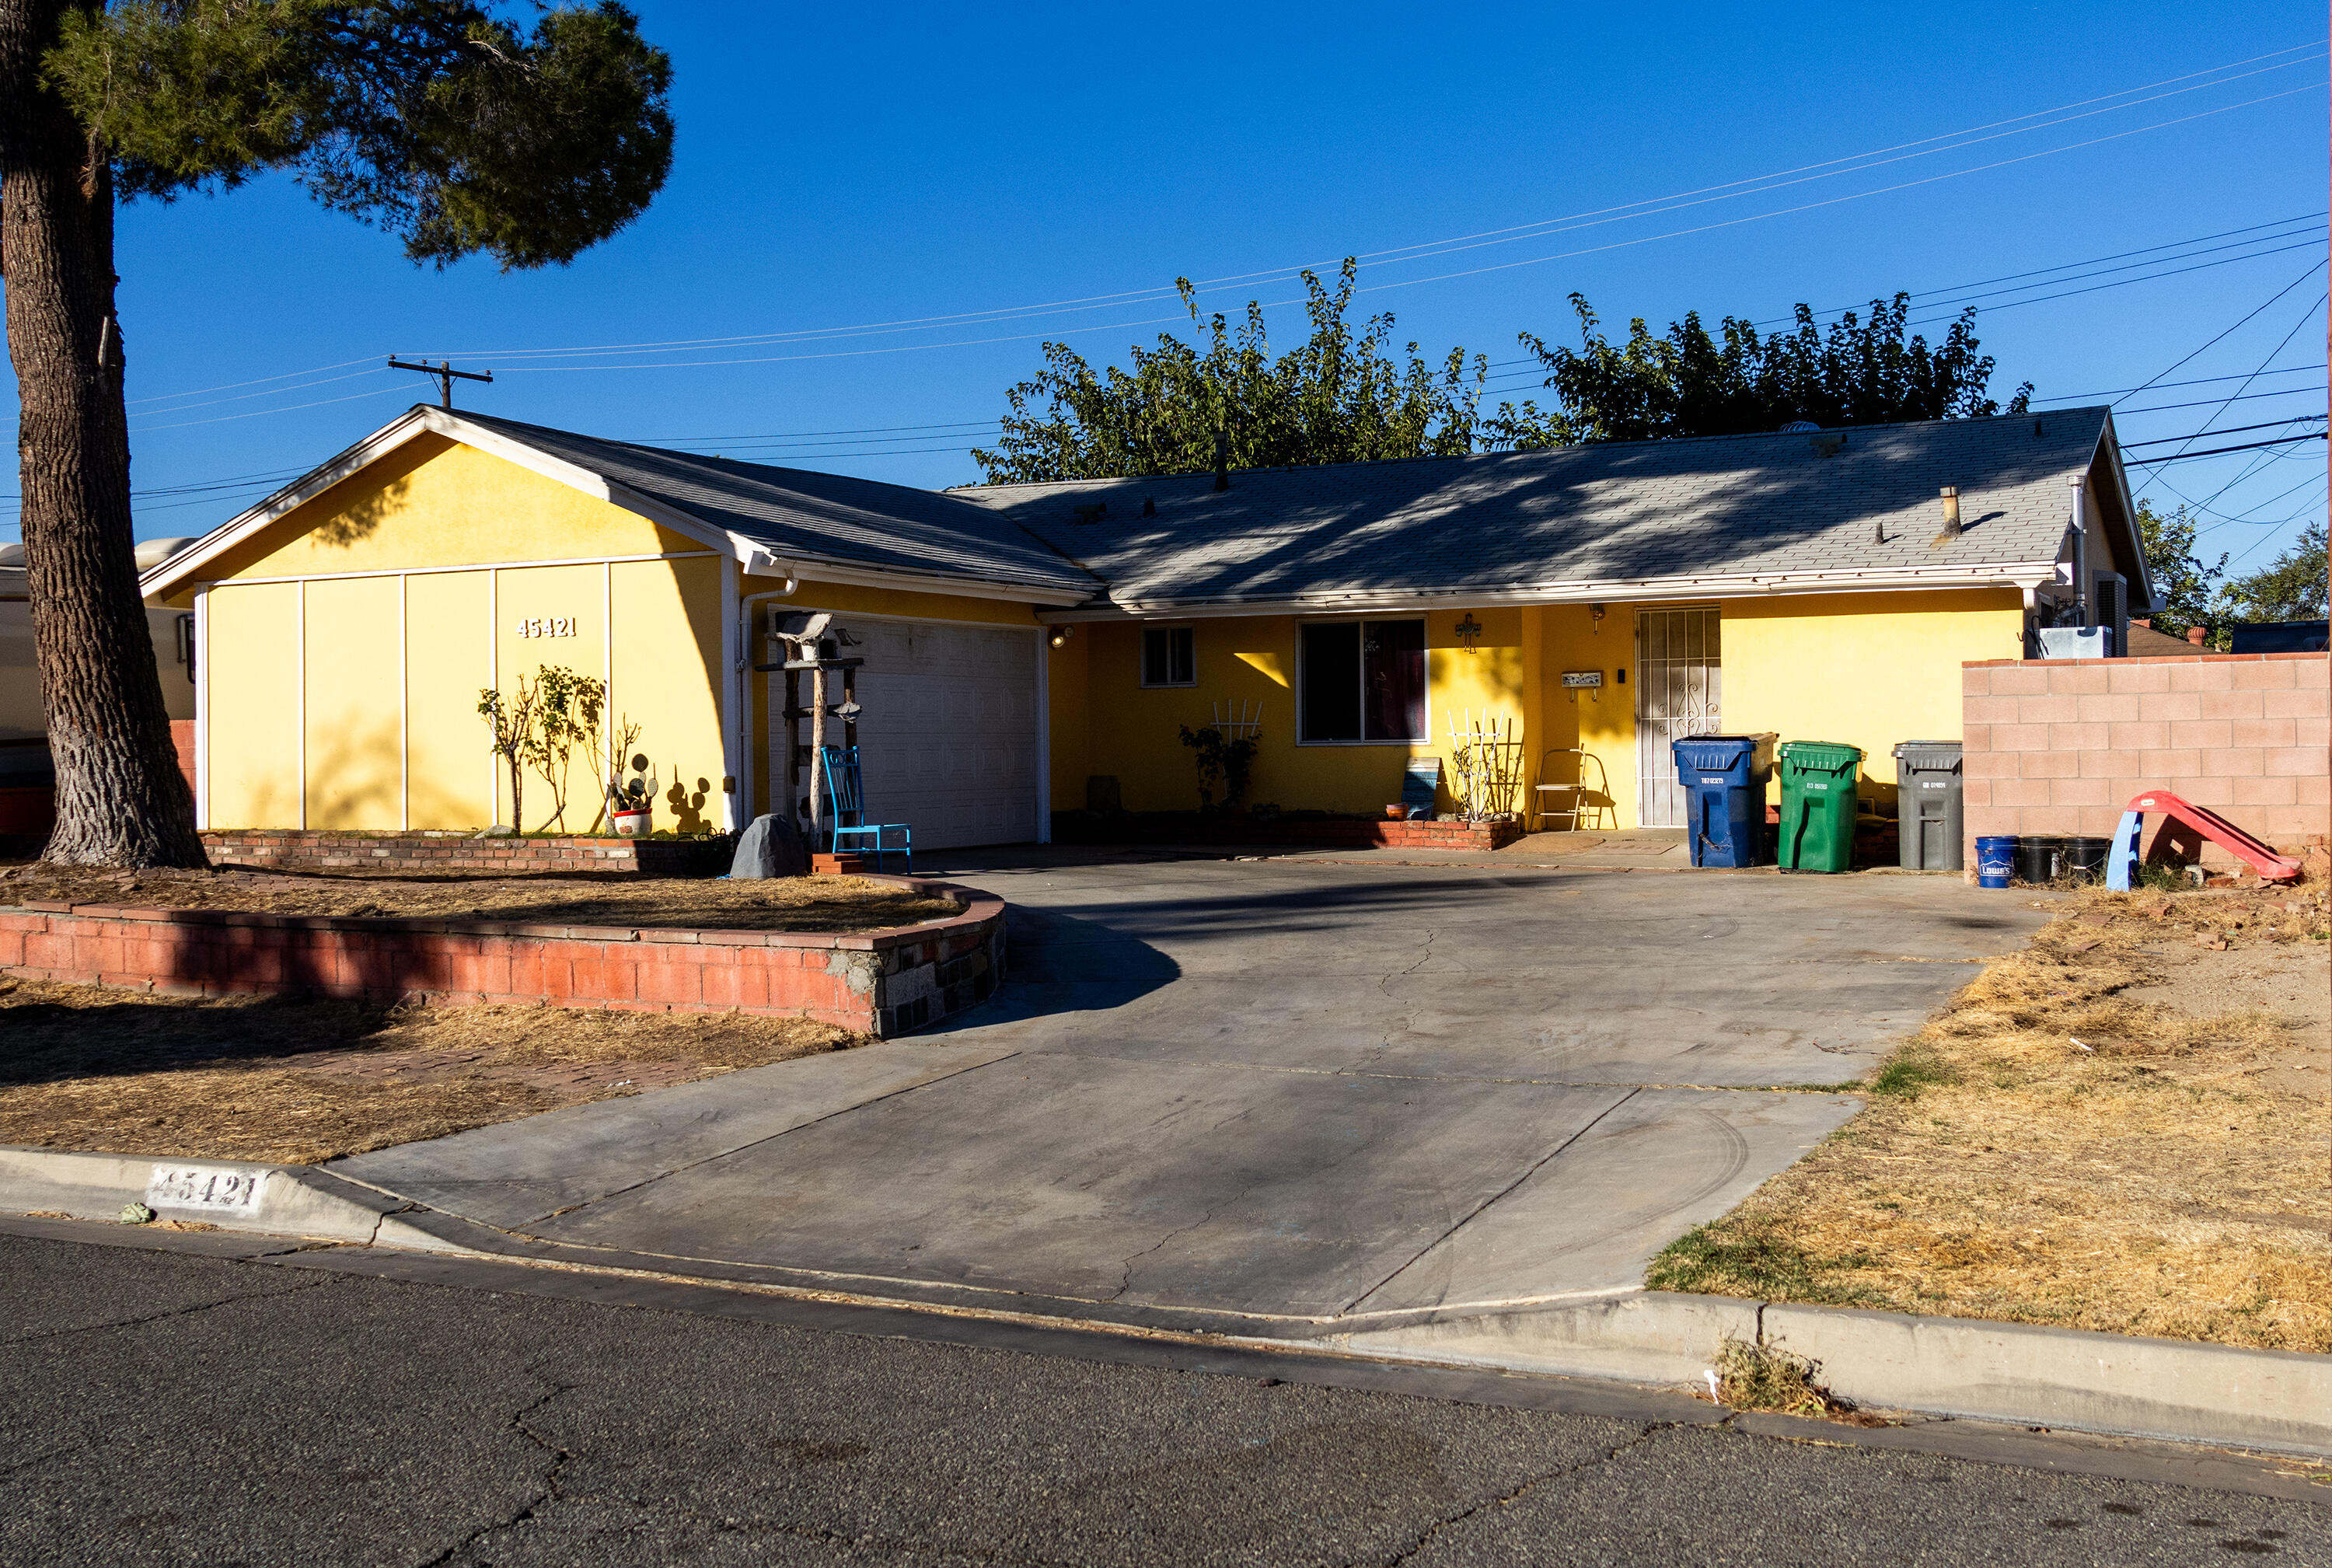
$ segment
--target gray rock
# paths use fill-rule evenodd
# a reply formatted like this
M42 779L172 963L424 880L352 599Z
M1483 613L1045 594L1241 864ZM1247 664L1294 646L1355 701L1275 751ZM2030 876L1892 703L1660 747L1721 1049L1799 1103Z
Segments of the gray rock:
M740 837L730 875L731 879L766 879L805 875L808 870L808 858L800 836L792 821L773 813L758 817Z
M516 829L509 825L494 824L484 829L475 836L479 839L516 836Z

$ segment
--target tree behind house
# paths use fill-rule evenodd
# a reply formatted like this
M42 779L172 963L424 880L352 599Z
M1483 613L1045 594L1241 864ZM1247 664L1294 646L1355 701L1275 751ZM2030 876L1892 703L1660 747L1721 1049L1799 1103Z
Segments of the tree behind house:
M1750 320L1727 315L1713 336L1695 311L1656 338L1640 317L1632 320L1625 344L1611 344L1584 295L1570 296L1582 330L1582 347L1552 346L1527 331L1519 340L1543 365L1554 406L1503 405L1482 426L1488 445L1529 450L1587 442L1646 440L1769 432L1800 419L1825 426L1980 416L2003 411L1986 393L1996 361L1979 351L1973 308L1960 313L1938 346L1907 331L1907 293L1891 299L1873 301L1867 319L1849 311L1824 332L1807 304L1796 306L1794 329L1763 336ZM2031 389L2028 382L2012 396L2005 412L2024 413Z
M1486 361L1455 348L1438 367L1419 357L1419 344L1407 344L1405 364L1384 353L1395 321L1390 312L1371 318L1357 332L1347 320L1357 263L1347 257L1333 291L1309 270L1303 273L1311 334L1302 344L1274 359L1260 302L1249 301L1244 323L1235 329L1222 313L1201 319L1188 279L1176 280L1185 307L1203 330L1203 348L1162 332L1153 349L1132 348L1130 369L1106 366L1100 373L1062 343L1045 344L1046 368L1007 391L1008 409L997 445L972 452L988 483L1024 483L1201 472L1215 466L1217 432L1224 433L1230 466L1250 468L1464 454L1472 451Z
M2147 573L2157 607L2149 617L2152 627L2172 636L2184 637L2192 626L2209 625L2214 617L2211 603L2213 587L2222 576L2228 557L2222 552L2215 564L2205 564L2194 552L2198 529L2184 505L2166 515L2155 512L2149 499L2137 502L2137 521Z
M2327 534L2325 521L2308 524L2296 543L2279 554L2270 565L2255 573L2226 582L2221 589L2213 610L2224 621L2248 623L2304 621L2327 617Z

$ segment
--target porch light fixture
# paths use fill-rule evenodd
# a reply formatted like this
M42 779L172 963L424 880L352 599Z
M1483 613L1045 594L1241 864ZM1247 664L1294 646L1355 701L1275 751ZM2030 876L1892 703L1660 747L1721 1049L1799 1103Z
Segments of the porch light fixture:
M1063 625L1055 627L1050 634L1049 640L1050 646L1056 649L1063 647L1074 636L1074 626Z
M1464 617L1455 627L1455 632L1464 648L1469 652L1476 651L1479 638L1486 628L1475 620L1468 611Z
M1594 603L1588 606L1591 623L1600 623L1606 618L1607 607L1600 603Z

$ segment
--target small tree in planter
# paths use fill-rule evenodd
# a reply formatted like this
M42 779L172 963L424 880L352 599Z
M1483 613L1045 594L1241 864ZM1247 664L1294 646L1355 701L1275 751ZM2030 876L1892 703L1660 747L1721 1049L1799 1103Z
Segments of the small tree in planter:
M1252 767L1259 744L1253 736L1228 741L1219 729L1210 724L1195 730L1184 724L1180 727L1181 743L1195 751L1202 812L1213 810L1217 789L1223 790L1225 809L1236 810L1243 802L1248 789Z
M492 731L492 752L506 760L512 799L511 826L515 828L522 824L523 758L534 726L535 691L522 675L518 678L516 700L507 703L497 688L482 688L477 711Z
M606 688L598 678L578 674L563 666L540 666L537 674L531 724L521 747L528 761L551 789L554 810L538 828L539 832L555 823L562 833L573 755L579 748L597 763Z

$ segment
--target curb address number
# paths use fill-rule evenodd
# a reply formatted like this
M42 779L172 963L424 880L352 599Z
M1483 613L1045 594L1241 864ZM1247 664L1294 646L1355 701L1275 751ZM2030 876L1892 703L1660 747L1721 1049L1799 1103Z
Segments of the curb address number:
M145 1198L149 1207L218 1210L247 1214L256 1209L267 1172L216 1167L155 1165L152 1169Z

